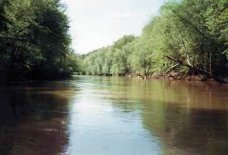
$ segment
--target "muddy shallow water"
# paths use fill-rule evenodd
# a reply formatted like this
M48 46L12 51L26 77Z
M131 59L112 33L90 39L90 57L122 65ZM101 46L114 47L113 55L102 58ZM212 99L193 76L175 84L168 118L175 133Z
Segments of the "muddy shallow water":
M228 86L216 84L198 82L156 81L147 81L123 78L103 77L77 76L70 80L50 82L39 82L22 83L12 87L0 87L0 101L1 105L0 114L0 154L27 155L104 155L178 155L226 155L228 151Z

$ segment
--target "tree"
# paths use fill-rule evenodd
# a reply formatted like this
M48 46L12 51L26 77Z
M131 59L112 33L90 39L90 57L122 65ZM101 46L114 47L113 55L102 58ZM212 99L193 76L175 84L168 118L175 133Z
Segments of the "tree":
M68 75L73 73L73 69L70 74L68 69L64 68L70 63L74 64L69 57L74 57L69 48L70 42L70 37L68 34L68 20L65 14L63 5L61 4L59 0L42 0L38 1L28 0L2 0L0 3L0 44L1 54L0 52L1 60L0 69L7 73L3 76L7 76L10 81L24 78L41 79L51 79Z
M100 62L104 59L105 61L101 63L103 72L110 72L113 74L125 74L134 73L146 76L157 74L166 74L173 70L181 74L189 75L196 74L202 74L210 78L221 79L227 75L227 58L228 42L227 33L228 3L224 0L184 0L180 1L170 0L161 7L159 16L154 17L144 28L141 37L125 36L113 43L113 45L106 49L101 60L98 60L99 55L94 54L101 51L99 50L92 54L96 60ZM219 76L222 78L215 78Z

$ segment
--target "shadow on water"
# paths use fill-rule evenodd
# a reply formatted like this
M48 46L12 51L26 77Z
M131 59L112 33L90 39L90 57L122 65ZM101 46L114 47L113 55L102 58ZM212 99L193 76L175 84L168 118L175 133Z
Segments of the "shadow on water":
M0 101L1 105L0 114L0 153L5 155L10 154L22 155L43 154L57 154L65 149L64 146L67 145L67 135L66 128L67 118L68 104L71 100L70 87L60 82L56 85L55 83L41 84L24 84L13 87L4 88L0 88Z
M227 143L228 135L228 119L228 114L226 110L219 110L197 109L187 109L182 107L176 106L172 103L164 103L153 101L157 103L150 103L147 107L142 109L142 118L144 127L149 131L155 136L159 138L162 143L163 153L169 155L192 155L190 154L199 155L205 154L210 155L218 154L221 155L225 155L228 151L228 141Z
M197 83L158 81L141 81L121 79L121 80L116 79L112 80L105 80L112 94L110 97L103 97L111 99L114 104L111 105L126 113L130 113L134 111L140 111L143 127L151 133L151 138L157 137L161 143L162 150L162 154L172 155L201 155L205 154L210 155L226 155L228 151L228 107L227 103L228 99L228 87L211 83Z
M146 155L156 155L160 154L169 155L226 155L228 151L228 107L227 103L228 99L228 87L211 83L154 81L131 80L126 78L98 77L83 77L78 76L74 80L66 81L35 83L30 83L20 84L14 87L0 88L0 154L6 155L10 154L17 155L50 155L54 154L85 155L91 154L106 155L126 154L137 155L141 154Z

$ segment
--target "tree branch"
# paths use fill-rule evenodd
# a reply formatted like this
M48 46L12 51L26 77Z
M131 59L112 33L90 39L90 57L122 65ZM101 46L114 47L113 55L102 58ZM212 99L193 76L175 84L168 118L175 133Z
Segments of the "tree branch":
M179 64L187 67L198 72L207 76L210 78L212 78L216 81L220 83L224 83L228 84L228 82L217 76L210 73L206 71L195 67L190 65L183 61L177 58L174 58L170 56L167 56L165 57L172 61L177 62Z

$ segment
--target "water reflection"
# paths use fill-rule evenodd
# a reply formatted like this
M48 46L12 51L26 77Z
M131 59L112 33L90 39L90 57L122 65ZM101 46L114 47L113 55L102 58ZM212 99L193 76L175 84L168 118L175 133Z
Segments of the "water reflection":
M74 114L71 116L69 129L71 129L70 136L70 147L68 147L68 154L78 154L82 155L93 154L131 154L136 155L141 154L145 155L158 154L177 155L206 154L210 155L218 154L225 155L228 151L228 132L228 124L227 120L228 116L228 109L227 104L228 94L228 87L214 84L177 82L153 81L140 81L121 78L83 77L79 94L75 99L71 109Z
M161 154L168 155L200 155L204 154L211 155L226 155L228 151L228 87L210 83L198 83L158 81L146 81L121 78L89 77L77 76L75 79L67 81L21 84L15 87L7 88L0 88L0 101L1 105L0 114L0 154L31 155L53 155L57 154L76 155L124 155L128 154L135 155L157 155Z
M67 143L66 126L67 121L65 112L68 112L67 104L70 102L70 96L65 97L61 94L69 91L69 87L65 85L62 89L63 84L59 83L57 85L53 83L48 83L43 85L39 83L31 85L24 84L21 86L12 87L8 88L0 88L0 100L1 104L0 115L0 154L6 155L10 154L21 155L44 155L42 154L48 155L57 154L64 151L65 147Z
M108 98L112 96L103 90L97 89L96 86L86 87L86 88L82 85L82 89L76 97L72 105L71 109L70 126L69 124L70 136L69 147L66 154L95 155L104 155L129 154L133 155L146 154L159 154L160 150L158 142L155 137L151 139L148 132L142 127L142 123L140 117L139 111L131 111L127 113L120 108L113 107L111 99ZM99 91L103 91L102 93Z

